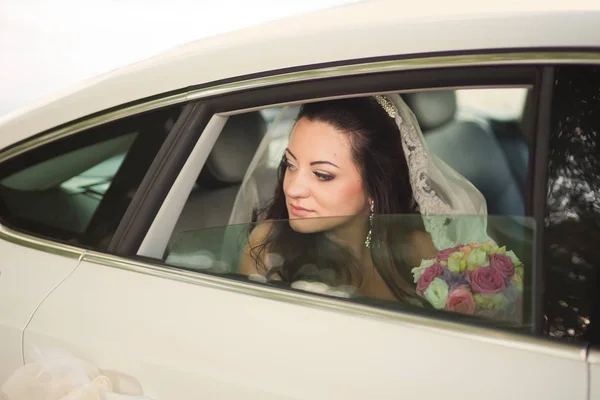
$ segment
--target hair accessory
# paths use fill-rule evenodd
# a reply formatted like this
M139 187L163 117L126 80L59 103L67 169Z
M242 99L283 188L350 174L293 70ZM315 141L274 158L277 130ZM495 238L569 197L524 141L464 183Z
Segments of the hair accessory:
M388 98L381 95L375 95L374 97L375 99L387 113L390 117L395 119L397 114L397 110L395 106L392 101L391 102Z

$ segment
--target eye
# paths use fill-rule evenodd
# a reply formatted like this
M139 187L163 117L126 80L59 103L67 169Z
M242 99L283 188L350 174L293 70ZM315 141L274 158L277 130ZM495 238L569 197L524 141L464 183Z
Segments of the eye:
M314 171L315 176L320 180L323 181L330 181L334 179L334 177L333 175L325 174L318 172Z
M288 161L287 157L284 157L282 161L286 168L292 171L295 171L296 167L295 165Z

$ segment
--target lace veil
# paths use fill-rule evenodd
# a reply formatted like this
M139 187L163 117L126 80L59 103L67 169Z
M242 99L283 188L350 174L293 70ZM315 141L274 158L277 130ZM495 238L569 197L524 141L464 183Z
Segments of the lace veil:
M487 234L487 205L484 197L478 189L469 181L434 155L430 154L423 134L415 116L410 108L398 94L374 97L396 122L400 131L406 159L409 166L410 180L415 201L418 205L426 230L431 234L435 247L440 250L448 248L460 243L478 242L490 240ZM282 142L286 144L298 109L285 107L279 114L270 127L249 167L235 201L229 225L250 223L252 210L258 206L262 206L274 190L274 186L264 187L264 179L274 182L276 168L286 145L273 146L273 143ZM457 216L470 216L463 219Z
M394 118L399 128L405 155L409 168L410 180L414 198L419 207L426 229L431 235L435 246L439 250L448 248L460 243L481 242L490 240L487 234L487 206L485 198L473 184L433 154L429 153L426 141L415 116L410 108L398 94L375 97L390 116Z

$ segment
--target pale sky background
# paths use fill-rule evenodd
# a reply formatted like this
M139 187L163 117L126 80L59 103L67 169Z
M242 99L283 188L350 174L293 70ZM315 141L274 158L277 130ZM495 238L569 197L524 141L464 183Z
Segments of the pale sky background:
M292 15L352 3L358 0L251 0L77 0L0 0L0 105L0 115L83 80L154 55L164 50L205 37Z
M0 117L22 106L66 88L78 82L149 57L176 46L210 36L284 17L361 1L356 0L121 0L0 0ZM459 93L459 103L502 117L512 117L521 112L525 91L490 90Z

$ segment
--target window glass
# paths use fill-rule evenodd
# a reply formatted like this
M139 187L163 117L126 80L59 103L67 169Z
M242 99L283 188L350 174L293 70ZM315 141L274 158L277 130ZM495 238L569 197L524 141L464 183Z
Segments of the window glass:
M598 276L597 269L600 264L598 245L600 241L600 206L599 202L600 178L600 67L589 67L565 66L556 69L550 132L548 162L547 211L544 235L545 299L545 312L549 337L571 340L598 339L598 316L593 315L598 309L593 307L598 287Z
M469 261L468 255L483 246L480 262L486 269L494 258L502 259L510 270L508 275L494 281L501 286L481 296L469 287L466 294L468 312L498 323L508 323L522 328L529 326L531 251L534 228L531 219L525 216L525 196L530 149L522 122L530 88L468 89L468 101L460 99L456 90L414 92L402 95L418 119L431 152L468 179L484 196L490 216L486 233L498 246L484 244L488 239L474 239L473 247L466 243L449 253L463 252L453 256L452 267L460 271L451 275L445 258L437 269L454 280L438 284L451 291L457 281L469 285L467 275L477 268L476 260ZM291 147L290 134L295 126L300 106L287 106L230 116L212 151L180 216L163 259L167 264L196 271L246 279L249 271L244 270L244 251L252 247L250 232L260 231L262 225L255 222L265 220L276 203L273 199L282 186L280 172L292 168L286 149ZM289 265L286 274L268 278L265 270L249 274L251 279L290 288L314 291L387 306L412 303L431 309L436 307L421 295L398 302L401 289L369 283L366 289L353 280L355 271L359 276L370 267L345 262L345 272L331 268L345 252L327 242L313 242L304 250L295 247L304 237L291 238L284 252L269 255L268 262L278 266ZM396 272L377 271L378 280L402 281L405 289L414 292L418 278L410 271L449 246L434 248L435 253L426 255L421 244L411 242L413 236L428 235L421 216L407 206L407 214L375 213L374 217L382 225L412 227L409 232L399 232L387 250L409 257ZM305 179L315 179L315 185L329 185L327 175L336 175L338 166L323 167L325 158L310 164L310 173ZM312 157L316 151L323 148L335 157L349 142L321 144L321 138L316 137L305 143L304 151ZM394 145L386 141L380 150L387 147L399 150L385 170L392 176L402 176L401 163L405 159L399 134ZM285 204L273 222L273 231L284 231L290 224ZM321 192L320 203L330 202L325 197L338 196L344 188L334 184ZM343 205L330 205L335 215L351 215ZM399 186L392 198L406 198L407 188ZM468 217L456 219L449 230L468 223ZM297 196L316 197L316 187ZM347 182L359 182L361 178L357 168L351 167L356 176ZM360 199L358 192L348 192L345 200ZM398 131L393 118L383 125ZM474 108L478 92L484 107ZM350 163L356 162L348 149ZM437 219L443 226L447 217ZM519 289L518 303L513 291ZM319 126L310 128L317 135ZM495 90L499 100L493 101ZM381 118L390 118L384 112ZM364 188L358 183L355 189ZM412 204L412 198L405 201Z
M528 93L528 90L523 88L507 88L505 89L497 88L491 89L462 89L456 90L458 112L465 115L472 114L479 115L489 119L508 121L515 121L521 119Z
M179 114L179 107L161 110L114 122L73 135L27 152L2 164L0 179L0 213L3 223L18 229L71 243L87 245L99 249L104 249L108 243L144 175Z
M269 140L263 141L268 126L272 126L275 116L269 117L269 113L261 112L250 112L229 117L202 169L179 217L168 245L167 252L171 248L178 235L183 231L225 226L229 223L235 201L243 180L250 165L260 146L264 146L262 153L269 153ZM272 193L274 182L274 176L268 176L272 171L259 168L262 174L258 180L258 185L264 185L263 191ZM280 111L276 111L270 114L278 115ZM215 242L220 239L215 237Z
M288 137L292 129L299 111L300 107L296 106L287 106L289 107L278 108L274 108L262 111L263 115L267 116L272 118L267 119L268 123L269 134L267 166L272 169L276 169L281 161L281 157L286 147L287 147Z
M487 89L469 89L419 92L406 94L405 98L418 119L430 150L475 185L486 198L489 215L525 215L525 195L529 158L529 146L524 126L524 116L525 98L530 98L530 90L526 88L491 88Z
M410 285L410 297L399 303L385 283L372 280L372 271L362 269L361 264L344 245L329 241L326 236L316 236L312 253L303 251L304 242L290 231L290 220L270 221L269 226L272 231L287 232L294 240L278 245L283 251L277 252L261 246L248 247L248 241L254 231L264 229L264 225L253 223L181 232L178 236L165 260L167 264L197 272L224 275L236 278L245 278L239 267L240 261L249 256L254 261L258 260L256 271L248 275L250 281L335 297L388 308L438 310L476 317L473 321L487 322L527 330L530 326L531 267L532 257L533 220L528 217L517 218L519 232L513 231L513 237L503 242L494 236L495 243L481 241L459 246L453 249L434 253L432 259L423 252L420 237L405 227L416 227L418 233L423 231L421 215L380 215L374 217L373 224L395 229L394 245L380 247L373 251L374 257L384 255L394 260L394 273L390 269L392 264L378 263L376 269L380 275L406 278ZM492 232L495 225L505 225L507 217L490 216L485 219ZM335 225L337 218L314 218L308 224ZM462 224L473 225L474 216L457 217ZM434 217L446 221L446 216Z

